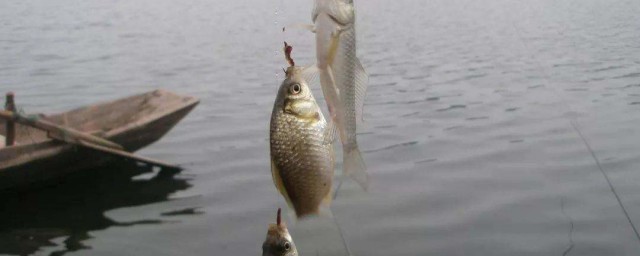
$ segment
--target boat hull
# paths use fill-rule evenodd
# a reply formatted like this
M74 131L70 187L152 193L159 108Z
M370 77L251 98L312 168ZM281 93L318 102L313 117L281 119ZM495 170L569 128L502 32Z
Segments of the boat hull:
M80 146L70 145L63 142L48 139L39 142L0 149L0 191L15 189L27 188L54 181L58 181L71 174L102 166L119 158ZM199 103L197 99L190 97L185 97L169 108L166 108L122 126L105 131L99 131L98 135L121 145L129 152L134 152L155 142L165 135ZM170 93L165 91L150 92L151 97L161 97L167 95L158 95Z

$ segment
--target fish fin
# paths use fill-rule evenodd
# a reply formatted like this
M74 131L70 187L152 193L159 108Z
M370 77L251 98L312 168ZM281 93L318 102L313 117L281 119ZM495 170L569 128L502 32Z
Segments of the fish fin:
M332 199L334 198L332 196L333 194L331 189L325 196L320 203L318 207L317 211L314 212L303 216L298 217L298 220L304 220L320 218L333 218L333 214L331 208Z
M359 59L356 56L355 63L356 61L355 74L355 104L356 118L357 122L361 124L363 121L363 112L364 102L369 81L369 77L362 65Z
M334 61L338 51L340 43L340 35L342 30L338 30L337 32L333 32L331 36L331 38L327 55L327 62L329 67L332 66L333 62Z
M309 31L313 33L316 33L316 28L314 24L310 24L301 23L297 24L293 24L289 26L286 28L291 27L295 29L298 29L305 30Z
M332 144L335 140L336 136L335 136L337 129L337 128L335 124L332 120L329 120L324 132L324 143L325 145Z
M325 196L321 202L321 207L331 208L330 207L333 199L332 195L333 197L332 189L330 189L330 190Z
M322 86L321 86L329 112L330 119L334 124L337 127L341 141L347 141L346 132L344 128L344 122L342 121L344 112L344 108L343 103L340 99L340 91L336 85L331 66L324 69L320 69L320 79Z
M306 81L308 86L313 89L318 88L322 88L320 77L320 70L315 64L308 66L302 68L300 74L301 78ZM314 98L322 101L316 101L321 110L323 117L328 116L330 117L327 106L328 102L322 93L320 98Z
M344 175L349 177L355 181L367 192L369 184L369 179L368 175L366 171L366 166L364 162L359 149L357 145L350 147L346 147L346 149L343 153L343 161Z
M313 33L316 33L316 28L314 24L300 24L301 28L305 29Z
M302 68L300 74L301 78L306 81L309 86L310 87L314 88L315 87L320 87L320 82L319 77L320 75L318 67L315 65L311 65Z
M292 204L285 186L280 175L280 171L279 170L273 161L271 161L271 167L272 177L275 185L278 191L282 194L290 209L294 209L293 204Z
M330 209L333 197L332 196L333 194L331 190L323 199L320 205L317 216L322 217L324 217L333 218L333 214L331 208Z

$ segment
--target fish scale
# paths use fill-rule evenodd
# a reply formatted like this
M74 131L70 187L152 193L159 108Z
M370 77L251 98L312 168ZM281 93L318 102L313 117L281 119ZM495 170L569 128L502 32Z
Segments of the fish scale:
M339 46L336 55L345 57L337 57L333 62L332 66L337 87L340 91L340 98L346 110L355 110L353 111L345 111L345 125L347 132L346 137L348 145L357 145L355 133L358 113L362 109L356 106L356 86L353 86L356 81L355 69L357 64L356 51L355 47L356 43L355 29L351 28L340 34Z

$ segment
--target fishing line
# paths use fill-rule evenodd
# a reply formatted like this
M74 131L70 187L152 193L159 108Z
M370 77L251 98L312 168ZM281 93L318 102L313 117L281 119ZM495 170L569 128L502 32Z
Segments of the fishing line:
M574 248L575 244L573 240L574 223L572 218L565 212L564 208L565 202L564 204L565 198L561 196L560 204L561 212L568 220L570 224L570 228L568 236L569 240L569 245L565 250L561 256L565 256Z
M339 182L334 193L333 200L337 199L338 193L343 183L344 177L341 177L339 180Z
M276 0L276 7L274 11L274 27L277 29L279 36L276 37L278 41L274 45L278 46L274 52L276 63L280 63L281 58L282 54L280 46L282 42L286 41L284 28L284 17L285 9L284 0ZM276 92L279 90L279 86L283 79L280 78L282 70L281 71L279 67L275 72L275 76L276 82L275 84Z
M331 218L338 229L340 237L347 252L347 254L348 256L352 256L354 254L352 254L345 237L342 229L338 222L337 218L335 215Z
M574 117L569 116L568 118L573 129L584 144L594 161L598 169L603 176L616 200L632 229L638 241L640 242L640 235L625 207L619 195L605 171L591 146L579 127L577 122ZM551 85L548 74L536 57L530 54L535 64L540 72L544 74L543 78L548 85ZM550 91L556 96L569 112L575 112L560 94L553 88L549 87ZM520 31L513 20L511 20L511 24L515 30L520 41L527 50L530 53L532 52L528 45L520 33ZM531 6L527 5L529 8L531 11ZM574 48L576 47L574 43Z
M632 228L639 242L640 242L640 235L634 224L631 219L618 194L608 176L604 170L600 162L596 156L590 145L578 127L574 120L571 120L571 124L582 140L593 158L598 168L604 177L609 186L610 190L614 195L623 212Z

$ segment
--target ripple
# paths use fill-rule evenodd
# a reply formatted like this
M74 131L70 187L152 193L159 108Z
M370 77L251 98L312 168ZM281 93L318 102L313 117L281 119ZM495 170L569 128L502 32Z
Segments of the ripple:
M588 71L588 72L592 73L596 73L606 71L614 70L622 68L625 68L625 66L617 65L612 65L607 67L595 69Z
M104 55L90 58L85 58L73 61L75 63L81 64L84 63L95 62L106 61L111 59L115 56L114 55L108 54Z
M575 91L573 92L580 91L589 91L589 89L585 88L567 88L569 89L565 89L565 91Z
M629 78L639 78L640 76L640 72L636 72L632 73L629 73L624 75L612 77L612 79L616 79Z
M370 79L371 77L375 77L392 76L396 76L396 74L392 73L373 73L369 74Z
M407 117L414 116L420 114L420 112L416 111L417 112L413 112L406 114L401 115L401 117Z
M398 143L400 144L395 144L380 148L376 149L362 151L365 153L371 153L384 151L400 147L403 147L410 146L418 144L418 141L409 141L411 142Z
M465 119L471 121L480 120L485 120L490 118L487 116L480 116L478 117L470 117Z
M431 159L426 159L417 161L415 162L416 164L425 163L434 162L438 160L435 158L429 158Z
M451 79L443 82L435 83L438 84L453 84L458 82L470 80L487 76L489 74L478 74L474 75L467 75L460 78Z
M371 87L383 87L394 86L398 83L394 82L390 82L388 83L372 84L371 83Z
M456 125L458 126L453 126L447 127L442 130L446 131L449 131L457 129L458 129L466 127L462 125Z
M47 76L51 76L55 75L55 71L54 73L52 70L45 68L38 68L29 73L30 76L37 77Z
M383 125L379 126L375 126L375 128L386 129L390 128L394 128L398 126L396 125Z
M421 75L419 76L414 76L402 77L406 80L421 80L423 79L431 77L428 75Z
M56 54L39 54L33 56L34 61L41 62L49 61L54 60L60 60L65 58L61 56Z
M452 105L446 108L437 109L437 111L441 112L446 111L448 111L458 109L462 109L466 108L466 105Z

